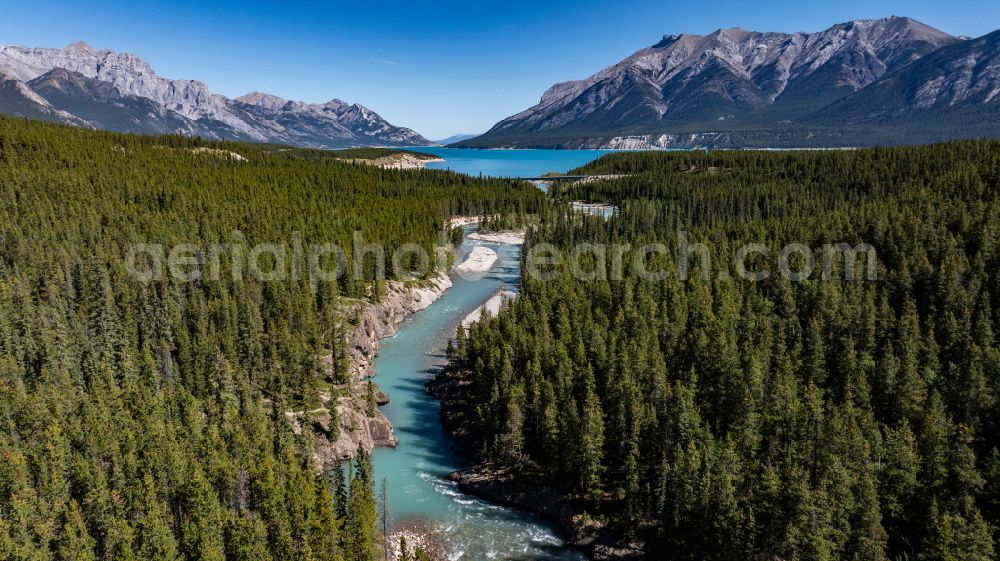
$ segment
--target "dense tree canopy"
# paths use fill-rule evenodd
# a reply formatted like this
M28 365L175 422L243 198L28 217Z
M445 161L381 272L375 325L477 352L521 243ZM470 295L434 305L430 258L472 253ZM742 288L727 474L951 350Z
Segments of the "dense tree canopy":
M140 282L125 267L133 244L192 245L201 264L211 263L211 244L295 244L298 231L304 244L337 243L350 252L355 232L391 252L408 242L433 250L450 214L536 213L546 201L531 185L500 181L484 181L442 172L387 170L338 162L317 153L171 137L155 138L93 132L0 117L0 560L326 560L369 561L374 521L369 459L360 458L348 490L341 474L339 487L316 475L308 436L295 437L285 412L328 376L320 359L342 346L338 298L369 296L375 267L320 285L290 274L284 282L266 282L248 275L234 275L226 258L220 276ZM388 269L391 276L407 276L405 270Z
M994 559L1000 510L1000 348L996 339L1000 281L1000 142L971 142L912 148L827 152L626 153L609 155L576 172L619 176L609 181L554 186L554 198L614 203L620 212L609 220L564 211L549 216L528 239L525 256L542 243L554 244L564 254L553 281L523 273L520 299L460 335L450 365L454 375L467 378L465 415L480 438L484 462L558 487L615 526L622 536L644 538L653 558L696 560L777 560ZM877 252L876 280L869 280L864 264L852 281L844 277L845 258L834 257L829 280L817 272L799 283L778 274L779 249L795 242L813 249L838 243L871 244ZM569 256L581 244L625 244L621 278L585 279L570 274ZM751 264L772 274L760 283L734 276L731 263L739 247L751 242L772 248ZM683 277L679 249L683 241L703 244L711 253L710 271L698 257ZM585 257L583 270L615 269L614 251ZM637 247L658 241L671 250L635 261ZM639 274L640 266L667 273L662 281Z

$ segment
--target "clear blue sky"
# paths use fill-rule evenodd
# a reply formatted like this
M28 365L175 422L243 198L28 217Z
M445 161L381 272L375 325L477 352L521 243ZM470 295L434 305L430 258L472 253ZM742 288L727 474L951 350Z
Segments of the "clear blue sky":
M395 124L411 127L433 140L461 132L483 132L498 120L535 104L544 90L554 82L582 78L656 41L664 34L701 33L734 26L763 31L815 31L846 20L904 14L954 34L978 36L1000 28L1000 3L996 0L941 0L735 1L608 0L404 1L303 2L156 0L80 1L0 0L0 44L58 47L83 39L95 47L132 52L146 59L161 76L202 80L215 92L234 97L255 90L315 103L336 97L368 106Z

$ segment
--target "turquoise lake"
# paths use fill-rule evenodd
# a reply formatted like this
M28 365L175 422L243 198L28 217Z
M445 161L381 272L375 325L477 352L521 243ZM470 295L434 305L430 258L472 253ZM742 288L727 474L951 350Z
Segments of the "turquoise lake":
M558 172L563 173L583 165L609 152L605 150L491 150L431 147L418 147L411 150L432 154L444 159L444 162L432 162L427 164L427 169L444 169L475 176L482 175L496 177L537 177L549 172Z

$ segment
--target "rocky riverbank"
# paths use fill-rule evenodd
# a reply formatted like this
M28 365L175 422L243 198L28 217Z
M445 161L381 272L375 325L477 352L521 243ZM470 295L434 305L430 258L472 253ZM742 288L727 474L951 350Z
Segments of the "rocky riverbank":
M507 473L496 471L480 465L450 474L448 478L457 483L462 492L496 503L537 514L557 524L566 536L567 544L588 554L596 561L643 561L647 558L640 544L622 544L617 541L603 523L586 515L582 507L555 489L544 485L527 483Z
M603 523L586 515L584 505L554 488L507 472L495 470L478 462L482 441L468 408L467 389L471 382L464 374L444 370L427 384L427 391L441 401L441 417L443 425L453 438L456 453L470 459L470 466L449 476L464 493L497 503L537 514L551 521L562 530L568 544L586 553L596 561L643 561L647 558L643 543L624 543Z
M504 303L516 298L518 294L516 291L509 288L503 288L495 294L481 306L471 312L463 319L461 323L463 327L468 328L474 323L479 321L485 312L492 316L496 316Z
M443 272L428 280L422 281L390 281L386 283L386 292L380 303L357 302L345 312L348 322L347 344L352 376L358 380L375 375L374 360L380 348L380 339L394 336L400 325L409 315L427 308L453 285L449 276Z
M292 411L287 413L297 434L308 428L313 434L313 447L317 467L322 470L338 461L353 458L359 447L370 453L375 446L395 447L398 442L389 419L376 407L372 412L369 400L369 379L375 375L374 360L380 349L381 339L393 336L401 324L409 315L427 308L453 285L447 273L440 273L431 279L420 281L390 281L386 283L386 291L378 303L358 300L344 302L343 325L346 336L349 384L333 385L319 396L320 407L306 411ZM377 406L389 403L389 397L373 382L372 393ZM327 368L332 370L332 358L326 357ZM335 418L339 421L339 427L332 426Z
M525 240L526 232L522 230L518 231L496 232L490 232L486 233L478 232L469 235L468 239L490 243L509 245L523 245Z
M407 559L416 560L418 548L429 559L433 561L445 561L449 559L446 553L446 548L442 546L441 533L443 529L431 522L423 520L404 520L394 525L396 529L388 536L387 561L403 561L402 539L405 539L407 547Z

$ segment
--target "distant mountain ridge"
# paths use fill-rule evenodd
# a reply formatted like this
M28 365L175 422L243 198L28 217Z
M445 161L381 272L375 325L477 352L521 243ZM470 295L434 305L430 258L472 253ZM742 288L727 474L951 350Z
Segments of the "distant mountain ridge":
M16 115L116 131L153 134L174 133L210 138L285 143L308 147L335 148L354 146L405 146L428 145L429 141L410 129L394 126L366 107L334 99L324 105L285 100L276 96L255 92L233 100L211 92L204 83L193 80L177 80L161 77L143 60L133 54L94 49L85 43L76 43L61 49L0 46L0 73L2 88L0 95L0 113Z
M433 141L435 144L439 144L445 146L466 140L478 137L481 133L477 134L456 134L443 139Z
M960 137L970 131L956 130L939 117L950 111L937 111L933 127L920 128L928 114L920 102L886 94L903 80L911 86L948 89L950 80L962 84L960 73L976 73L976 87L985 92L1000 87L1000 73L991 66L982 71L963 66L962 60L977 41L952 36L910 18L893 17L877 20L859 20L835 25L821 32L794 34L721 29L709 35L667 35L659 42L586 79L553 85L535 106L498 123L484 135L458 144L471 147L658 148L707 146L728 147L768 147L850 146ZM988 60L997 40L986 36L978 60ZM934 74L932 67L950 63L957 65L953 73ZM1000 133L1000 121L976 129ZM983 104L994 104L1000 95L978 100ZM911 101L916 104L911 112L903 106Z

